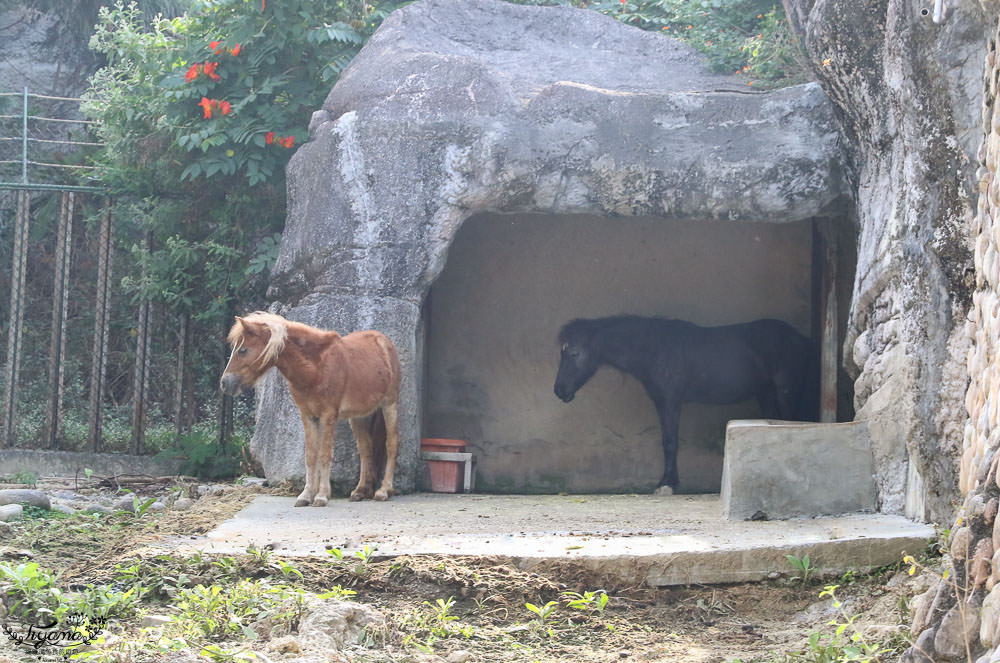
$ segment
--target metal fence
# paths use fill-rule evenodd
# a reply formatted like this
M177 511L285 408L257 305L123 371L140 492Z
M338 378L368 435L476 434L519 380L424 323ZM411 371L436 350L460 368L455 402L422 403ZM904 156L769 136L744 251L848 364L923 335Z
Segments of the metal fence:
M0 93L0 196L7 197L7 209L13 210L11 262L3 400L0 427L0 447L21 446L23 441L18 439L19 395L24 383L25 321L27 312L39 321L39 300L28 301L28 278L32 239L32 224L39 214L56 215L58 219L44 218L46 241L52 242L50 226L55 225L51 262L36 270L35 278L51 278L51 323L48 351L44 434L40 445L49 449L63 449L68 327L71 306L86 308L86 317L93 319L88 376L89 388L87 448L105 452L103 415L108 392L109 323L112 313L113 229L112 199L89 178L94 168L85 163L87 152L101 146L88 136L91 123L79 116L80 99L32 94L26 89L21 93ZM154 314L149 301L140 301L135 316L130 353L134 355L129 400L132 407L130 453L146 452L145 436L149 403L151 338ZM185 415L185 385L189 383L187 357L190 350L189 318L183 317L177 325L173 404L177 433L182 434L191 422ZM79 274L71 274L74 247L87 251L86 262L96 267L86 278L94 280L82 287ZM220 429L231 432L232 402L226 402L220 408ZM84 206L92 212L88 228L74 228L74 218ZM79 319L72 320L75 339L81 335ZM87 303L76 301L81 291L86 291ZM147 250L152 246L150 234L143 239ZM31 205L36 198L45 198L44 204ZM41 375L29 376L38 384Z

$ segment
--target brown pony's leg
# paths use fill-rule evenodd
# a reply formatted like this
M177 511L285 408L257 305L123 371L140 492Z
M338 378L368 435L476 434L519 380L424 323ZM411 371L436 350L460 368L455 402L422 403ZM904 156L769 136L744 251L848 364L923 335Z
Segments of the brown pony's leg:
M381 486L375 494L374 499L382 501L387 500L394 494L393 481L398 451L398 427L397 404L393 403L382 407L382 412L385 422L386 437L385 442L386 452L385 469Z
M358 417L350 420L349 423L355 438L360 460L359 482L350 496L350 501L357 501L372 498L373 488L375 480L374 451L368 417Z
M312 502L318 488L317 475L316 476L318 453L320 447L319 440L319 422L317 418L301 413L305 432L305 452L306 476L305 487L296 500L295 507L306 506Z
M330 495L330 471L332 462L337 418L337 415L328 415L322 419L321 423L318 427L318 433L317 437L318 447L315 477L317 491L311 506L322 507L327 505Z

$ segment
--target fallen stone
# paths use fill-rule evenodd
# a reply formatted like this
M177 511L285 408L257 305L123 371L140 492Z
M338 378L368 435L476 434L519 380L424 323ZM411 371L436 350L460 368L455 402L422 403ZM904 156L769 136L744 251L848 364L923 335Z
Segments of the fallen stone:
M152 628L162 626L172 621L171 616L150 614L143 617L140 622L140 625L145 628Z
M101 504L92 504L84 508L83 511L87 513L92 513L111 514L115 513L115 509Z
M23 508L21 504L6 504L0 507L0 521L5 521L17 520L23 517Z
M174 502L173 507L176 510L186 511L192 508L194 504L194 500L186 497L181 497Z
M42 491L29 489L5 489L0 491L0 505L19 504L25 504L47 510L51 508L50 500L47 494Z
M385 618L380 612L366 605L332 599L315 599L308 604L306 613L299 625L299 642L303 649L338 650L347 645L355 643L364 632L382 631L386 628Z
M271 641L268 645L268 650L281 654L300 654L302 650L296 638L291 636L284 636Z
M62 504L52 504L52 511L66 515L74 515L78 512L76 509L68 505Z
M466 663L471 657L471 652L464 650L457 650L450 653L445 659L445 663Z
M123 496L114 503L113 510L118 511L126 511L132 513L135 511L135 504L134 497L131 493Z

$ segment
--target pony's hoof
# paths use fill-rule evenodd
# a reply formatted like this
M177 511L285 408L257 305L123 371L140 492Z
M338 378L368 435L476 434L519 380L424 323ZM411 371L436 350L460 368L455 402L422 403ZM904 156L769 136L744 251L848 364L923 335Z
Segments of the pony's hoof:
M299 497L296 501L294 505L296 507L301 507L310 505L310 501L307 499Z
M325 497L315 497L311 505L314 507L325 507L329 500Z
M375 494L373 499L377 501L385 501L389 500L394 493L394 491L379 489Z
M359 489L355 489L350 496L350 501L360 501L371 498L372 496L371 492L369 491Z
M664 485L659 487L655 490L653 492L654 495L674 495L674 489L670 486Z

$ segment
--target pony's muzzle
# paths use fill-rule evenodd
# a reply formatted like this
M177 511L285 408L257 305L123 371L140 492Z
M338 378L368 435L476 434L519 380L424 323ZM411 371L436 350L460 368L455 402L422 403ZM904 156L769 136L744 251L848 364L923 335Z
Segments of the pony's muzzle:
M220 389L223 394L230 396L237 396L242 391L243 385L241 377L235 374L224 374L220 380Z
M569 403L574 399L575 393L569 391L557 384L554 388L554 392L557 397L565 403Z

